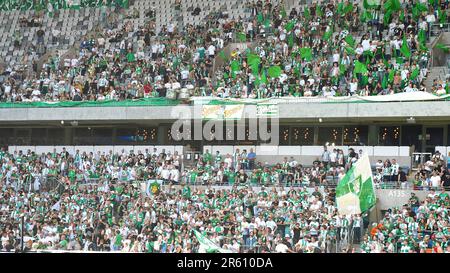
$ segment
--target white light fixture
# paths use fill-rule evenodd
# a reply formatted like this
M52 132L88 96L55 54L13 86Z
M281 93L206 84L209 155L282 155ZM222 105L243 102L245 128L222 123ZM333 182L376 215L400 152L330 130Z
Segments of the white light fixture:
M415 118L411 116L412 117L407 118L406 121L406 122L411 124L415 124L416 122Z

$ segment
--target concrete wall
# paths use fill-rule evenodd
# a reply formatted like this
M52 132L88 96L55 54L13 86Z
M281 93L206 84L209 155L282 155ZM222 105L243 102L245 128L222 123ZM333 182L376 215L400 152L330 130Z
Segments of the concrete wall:
M264 163L273 164L283 161L284 157L294 157L300 164L309 165L315 160L319 158L323 151L323 146L204 146L203 149L204 153L207 149L214 155L218 150L222 155L231 154L238 148L242 152L243 148L247 150L247 153L251 148L257 153L257 160ZM349 148L353 148L357 153L360 149L369 155L372 164L373 166L378 159L382 160L396 158L400 166L409 168L411 164L410 147L404 146L399 147L397 146L337 146L335 147L344 150L344 155L347 155ZM331 150L334 148L330 146L327 150Z
M369 217L370 221L378 221L383 218L384 215L380 212L383 210L387 210L390 208L401 208L403 205L408 204L408 201L411 196L411 193L415 193L415 194L421 201L425 199L429 193L429 191L424 191L405 189L406 190L388 189L377 189L376 191L377 201L376 208L371 211Z
M320 116L324 122L335 121L345 121L357 119L361 121L376 121L399 120L406 121L406 119L412 116L416 118L417 122L424 121L450 121L450 101L427 101L425 102L404 102L400 103L396 102L370 103L318 103L284 104L279 106L279 119L298 119L317 122ZM70 120L85 121L126 121L133 120L137 121L150 120L177 120L176 116L172 116L171 112L175 107L147 106L145 107L83 107L79 108L75 107L71 108L0 108L0 124L18 122L27 122L27 124L33 122ZM194 106L186 106L192 110Z
M447 64L447 59L450 55L442 50L434 47L438 42L439 43L446 45L450 45L450 33L446 32L443 32L438 39L437 38L435 42L433 42L433 48L434 46L432 53L433 59L433 66L446 66Z
M446 146L436 146L435 149L435 151L438 151L445 156L450 157L450 146L444 147Z

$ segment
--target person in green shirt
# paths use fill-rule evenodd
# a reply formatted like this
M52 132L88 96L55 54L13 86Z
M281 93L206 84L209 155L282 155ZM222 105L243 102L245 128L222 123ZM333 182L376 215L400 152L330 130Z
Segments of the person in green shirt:
M208 164L211 164L212 162L212 156L208 149L206 149L205 153L203 155L203 161Z

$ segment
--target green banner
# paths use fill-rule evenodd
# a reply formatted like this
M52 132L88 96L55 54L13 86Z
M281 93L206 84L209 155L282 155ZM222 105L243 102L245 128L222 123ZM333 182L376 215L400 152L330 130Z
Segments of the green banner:
M372 172L368 156L365 155L357 161L341 180L336 188L336 198L338 211L340 215L350 215L363 213L367 211L376 204L376 198L374 190Z
M112 100L100 101L75 101L53 102L28 102L6 103L0 103L0 108L46 108L69 107L116 107L139 106L174 106L179 104L179 100L173 100L165 98L145 98L141 99L119 101Z

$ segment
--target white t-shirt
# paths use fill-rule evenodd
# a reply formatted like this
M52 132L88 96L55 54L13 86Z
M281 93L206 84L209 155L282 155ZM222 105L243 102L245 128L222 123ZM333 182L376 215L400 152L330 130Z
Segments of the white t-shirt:
M441 177L436 175L437 176L433 176L430 178L431 186L434 187L440 187L441 181Z
M287 253L288 248L285 244L281 243L280 243L276 246L275 251L278 253Z
M371 46L370 40L367 39L362 41L362 46L364 51L369 50L370 50L370 44Z
M352 82L348 85L350 85L350 93L356 93L357 91L358 83L356 82Z
M216 53L215 52L216 49L214 45L210 45L208 48L208 53L211 57L212 56Z
M340 58L340 57L339 53L335 53L334 55L333 53L333 62L339 62Z
M426 21L429 23L434 23L436 20L435 16L433 15L435 14L428 14L426 17Z
M337 154L333 152L331 152L329 156L330 156L330 162L336 162L337 156Z

